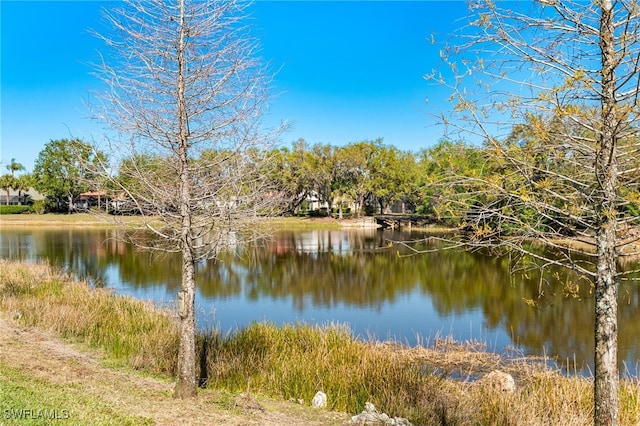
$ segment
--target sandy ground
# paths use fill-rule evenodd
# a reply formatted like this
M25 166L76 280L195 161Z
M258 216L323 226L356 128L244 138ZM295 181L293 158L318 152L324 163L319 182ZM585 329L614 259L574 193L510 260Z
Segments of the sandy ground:
M350 419L349 415L269 399L243 395L233 398L223 397L220 392L206 390L201 392L197 399L187 400L177 400L172 397L173 383L103 366L99 352L77 347L43 331L22 328L6 317L0 316L0 361L26 374L55 384L81 387L86 394L95 395L122 413L150 418L156 425L248 425L343 425Z

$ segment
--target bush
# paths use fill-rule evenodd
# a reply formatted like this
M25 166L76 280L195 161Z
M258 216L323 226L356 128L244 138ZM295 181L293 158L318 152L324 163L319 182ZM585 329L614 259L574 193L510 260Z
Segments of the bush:
M30 210L30 206L24 205L0 205L0 215L7 214L21 214L29 211Z
M376 214L376 206L372 204L365 204L364 209L365 215L368 216L372 216Z
M349 207L342 207L343 218L344 217L349 217L351 214L351 208ZM333 217L337 217L339 216L340 208L338 207L333 207L332 210L332 215Z
M33 203L30 207L30 211L31 213L40 214L44 214L46 209L45 206L45 201L43 200L37 200L33 202Z

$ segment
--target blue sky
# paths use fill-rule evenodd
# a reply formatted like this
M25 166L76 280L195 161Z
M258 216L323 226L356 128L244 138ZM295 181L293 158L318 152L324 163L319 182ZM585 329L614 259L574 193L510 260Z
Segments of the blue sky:
M467 11L465 1L270 1L258 0L251 8L254 24L263 48L262 55L280 70L275 79L275 91L280 94L273 99L268 120L274 123L284 119L292 122L291 130L282 136L282 144L289 145L300 137L311 143L344 144L367 139L384 138L384 142L404 150L416 151L435 144L443 133L430 114L447 109L447 92L425 81L422 77L440 64L439 45L430 43L433 34L437 40L443 40L462 23ZM101 126L89 119L83 103L100 84L92 75L90 65L102 45L87 30L100 27L100 8L110 4L102 1L0 1L1 57L0 174L13 157L30 171L39 152L49 140L74 137L89 141L100 141L102 132Z

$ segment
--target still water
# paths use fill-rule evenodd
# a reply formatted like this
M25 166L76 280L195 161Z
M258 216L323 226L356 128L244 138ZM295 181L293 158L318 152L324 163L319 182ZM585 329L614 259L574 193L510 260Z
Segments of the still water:
M402 241L421 239L423 234L365 230L280 232L270 241L221 258L220 262L199 264L197 275L197 320L200 327L215 327L226 333L254 321L348 324L356 335L363 338L390 339L410 344L428 344L438 337L452 337L456 340L482 342L490 351L541 355L556 358L560 366L567 365L588 372L593 352L593 301L590 285L577 277L557 269L543 276L531 272L526 276L510 273L508 259L456 251L443 251L411 256L399 246L389 247L389 240ZM145 253L121 241L116 230L59 230L3 229L0 235L0 258L47 261L89 280L95 285L113 289L117 292L171 307L180 286L180 260L177 255ZM621 285L619 307L619 352L621 372L636 376L640 344L640 292L635 281ZM536 305L527 304L526 300L536 300Z

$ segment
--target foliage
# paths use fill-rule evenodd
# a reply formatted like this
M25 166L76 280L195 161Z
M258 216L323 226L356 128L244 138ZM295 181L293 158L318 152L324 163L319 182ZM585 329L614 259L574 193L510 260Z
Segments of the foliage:
M8 174L0 176L0 187L4 189L6 193L6 205L8 206L9 205L10 197L10 191L11 189L15 189L17 185L17 181L15 177L10 174Z
M22 164L15 161L15 158L12 158L10 162L6 167L7 170L9 170L10 174L15 177L15 172L24 171L25 169L23 165Z
M380 206L380 213L383 214L390 204L397 201L406 200L413 201L413 197L415 189L412 179L415 175L416 162L414 156L408 152L403 152L392 146L380 146L372 155L369 163L370 177L368 185L372 195L375 196Z
M294 143L291 150L285 147L281 148L275 148L266 155L273 161L268 162L266 171L263 172L269 177L271 184L277 193L282 205L281 209L283 213L292 215L301 207L307 196L312 190L308 177L304 171L307 146L305 140L301 139Z
M27 201L27 197L24 192L28 190L34 186L34 180L32 174L24 174L17 177L15 184L15 188L19 193L18 199L18 203L21 204Z
M366 200L372 195L370 186L371 172L371 162L377 150L381 148L382 143L382 139L378 139L374 141L362 141L346 145L339 150L339 154L342 159L343 169L343 173L340 177L340 181L339 186L342 193L354 201L357 214L359 215L365 207Z
M37 214L44 214L46 210L45 201L43 200L35 200L31 206L28 208L30 208L30 212Z
M415 177L417 172L415 158L410 152L403 152L394 147L383 145L381 139L351 143L344 146L334 146L327 144L317 144L310 146L301 139L294 143L293 149L282 148L271 153L276 160L269 174L275 187L280 189L288 213L294 214L309 196L317 196L320 201L326 203L328 211L334 211L334 202L344 207L346 203L354 203L358 216L368 205L377 202L386 210L390 203L401 201L414 205L418 202L418 182ZM340 209L336 215L340 218Z
M94 179L98 171L107 160L103 153L94 150L92 146L78 139L61 139L50 141L39 154L34 167L33 176L33 186L47 197L55 206L56 210L61 210L62 200L66 199L68 212L72 211L74 199L79 195L95 187Z
M19 214L27 212L31 210L31 206L21 205L0 205L0 215L7 214Z

